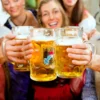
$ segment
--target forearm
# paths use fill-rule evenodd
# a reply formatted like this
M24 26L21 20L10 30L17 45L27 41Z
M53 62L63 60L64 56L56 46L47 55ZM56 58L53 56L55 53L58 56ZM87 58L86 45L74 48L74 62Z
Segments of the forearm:
M0 64L3 64L6 60L1 51L1 47L0 49Z
M1 45L0 48L0 64L3 64L6 60L4 56L3 55Z
M92 58L92 60L88 67L96 71L100 71L100 55L94 55Z
M2 64L6 61L5 58L0 56L0 64Z

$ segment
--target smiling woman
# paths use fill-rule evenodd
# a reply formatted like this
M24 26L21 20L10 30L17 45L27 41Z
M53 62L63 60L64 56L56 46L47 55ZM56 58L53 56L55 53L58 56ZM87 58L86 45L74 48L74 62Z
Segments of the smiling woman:
M60 4L56 1L52 2L49 2L45 0L43 0L40 4L38 10L38 21L41 27L51 28L55 28L59 27L57 28L61 27L68 26L69 21L68 18ZM51 6L52 4L52 8ZM49 3L46 3L47 2Z
M25 0L2 0L2 4L3 8L10 16L10 18L9 18L7 23L5 23L7 27L8 24L11 24L9 25L11 29L12 26L27 26L27 25L31 26L38 27L38 24L36 19L37 18L33 17L37 15L33 12L36 12L34 10L32 11L26 10L25 7Z
M38 27L38 23L36 19L36 11L34 10L26 10L25 7L25 0L1 0L3 8L7 13L9 13L10 16L7 21L4 25L10 29L12 29L12 27L19 26L29 26ZM11 84L10 91L12 95L12 99L9 100L27 100L28 95L28 91L30 82L30 78L29 74L30 76L29 72L22 72L24 73L16 71L12 68L15 67L10 63L7 62L8 67L9 69L11 81ZM15 54L18 56L17 52L14 52L14 48L16 48L15 45L11 46L11 44L10 44L10 48L9 45L8 45L8 49L10 49L7 51L12 50L10 51L12 52L8 53L8 57L9 55L12 59L14 56L16 60ZM13 41L15 38L14 36L13 39L11 33L9 36L11 37L6 39L11 40L11 42L9 42L7 41L8 44L10 43L14 43Z
M52 81L46 82L39 82L33 81L33 82L32 86L33 84L34 96L34 100L42 100L40 99L46 100L50 100L48 99L53 100L81 100L81 91L85 83L85 71L83 75L82 76L82 77L75 79L77 78L73 79L65 79L57 77L58 78ZM58 0L42 0L39 6L38 13L38 20L41 27L48 28L52 28L52 29L64 27L69 25L69 21L67 15L64 11L62 7L59 3ZM70 56L70 53L77 51L78 53L74 55L74 54L70 57L74 56L73 55L78 58L79 57L84 58L81 56L85 56L85 58L83 61L81 58L80 61L82 60L84 63L84 61L88 64L89 62L87 61L91 59L91 54L90 56L91 51L89 49L89 53L86 53L86 52L88 49L86 45L87 44L81 44L81 48L78 48L79 46L79 44L77 48L77 49L72 50L72 48L68 49L70 50L65 50L65 52L69 51L68 52ZM82 65L86 65L81 63L80 63ZM76 84L77 82L77 86L76 88ZM82 54L79 53L82 52Z

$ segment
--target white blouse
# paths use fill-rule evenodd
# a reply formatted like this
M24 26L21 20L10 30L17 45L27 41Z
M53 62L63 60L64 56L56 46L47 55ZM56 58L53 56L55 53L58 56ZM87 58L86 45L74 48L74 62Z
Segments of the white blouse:
M82 23L81 21L79 25L81 27L83 27L84 32L86 32L87 33L96 28L96 22L93 16L89 16L89 17L83 20L82 19Z

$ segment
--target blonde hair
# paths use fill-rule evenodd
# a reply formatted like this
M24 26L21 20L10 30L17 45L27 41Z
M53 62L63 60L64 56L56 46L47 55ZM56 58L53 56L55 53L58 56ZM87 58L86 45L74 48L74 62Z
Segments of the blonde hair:
M40 27L43 27L44 25L42 21L41 7L45 4L51 1L55 2L59 7L63 17L63 22L61 27L64 27L69 25L69 20L67 15L63 9L61 5L58 1L59 0L42 0L39 5L38 9L38 13L37 16Z

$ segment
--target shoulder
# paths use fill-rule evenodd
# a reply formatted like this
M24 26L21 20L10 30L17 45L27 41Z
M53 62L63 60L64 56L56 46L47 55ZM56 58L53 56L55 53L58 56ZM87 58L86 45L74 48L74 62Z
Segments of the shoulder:
M34 16L37 18L37 11L33 9L29 9L29 10L33 15Z
M83 21L86 19L91 20L95 20L93 16L89 13L89 11L85 9L83 12L83 15L81 23Z
M84 11L83 17L81 22L79 24L80 27L84 27L82 28L86 31L92 31L90 30L95 29L96 25L96 22L93 16L86 10L87 11Z
M93 16L88 12L89 11L85 9L83 12L83 15L82 20L88 18L89 16Z
M38 22L36 16L37 18L37 12L34 10L27 10L28 22L28 24L33 26L38 27Z

